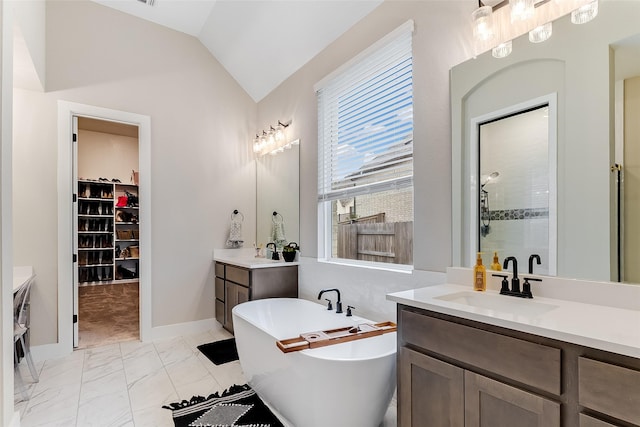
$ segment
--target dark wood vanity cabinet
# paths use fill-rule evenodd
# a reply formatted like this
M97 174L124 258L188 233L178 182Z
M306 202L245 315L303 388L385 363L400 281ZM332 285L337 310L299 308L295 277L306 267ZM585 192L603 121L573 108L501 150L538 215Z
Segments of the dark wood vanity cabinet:
M215 261L215 319L222 324L224 328L233 334L233 326L232 309L237 305L247 301L266 298L283 297L298 298L298 265L282 265L251 269Z
M533 335L406 306L398 305L398 427L505 427L520 426L543 427L596 427L617 426L624 427L640 425L640 360Z
M596 411L605 415L636 425L640 425L640 369L633 369L584 357L578 357L578 390L579 404L587 410ZM613 425L587 416L580 419L580 427L602 426Z

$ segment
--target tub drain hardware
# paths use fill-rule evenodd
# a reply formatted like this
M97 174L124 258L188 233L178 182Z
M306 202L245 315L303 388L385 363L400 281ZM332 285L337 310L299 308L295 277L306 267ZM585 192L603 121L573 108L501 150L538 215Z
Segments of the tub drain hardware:
M307 349L315 348L347 342L366 338L396 331L398 326L393 322L388 321L373 324L369 323L365 323L354 326L350 326L329 330L304 333L295 338L286 339L277 341L276 344L281 351L285 353Z

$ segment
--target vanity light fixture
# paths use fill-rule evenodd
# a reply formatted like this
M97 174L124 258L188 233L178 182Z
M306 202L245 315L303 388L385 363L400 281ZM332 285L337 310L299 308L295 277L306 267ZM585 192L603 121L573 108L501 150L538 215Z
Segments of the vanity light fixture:
M274 155L284 151L286 149L291 148L292 145L296 145L300 142L297 140L291 142L287 142L286 129L291 123L291 121L284 123L282 121L278 120L276 127L270 125L268 131L262 130L262 134L260 137L257 133L255 138L252 143L253 152L261 156L268 154Z
M539 26L535 28L529 32L529 41L533 43L538 43L543 42L550 38L552 34L552 22L547 23Z
M534 0L509 0L509 4L511 8L511 12L510 15L512 23L528 20L534 16Z
M552 34L552 21L571 13L571 23L580 24L588 22L598 14L598 0L479 0L478 7L472 14L472 22L473 36L476 41L475 52L476 56L490 49L495 58L504 58L512 52L512 45L510 41L528 32L529 40L533 43L540 43L550 38Z
M473 34L475 39L484 41L489 40L494 37L494 32L491 20L493 9L491 6L481 6L472 13L473 27Z
M598 0L595 0L591 2L582 6L571 13L571 22L574 24L583 24L588 22L592 20L597 16L598 12Z
M499 59L507 57L512 51L512 41L510 40L500 44L492 49L492 56Z

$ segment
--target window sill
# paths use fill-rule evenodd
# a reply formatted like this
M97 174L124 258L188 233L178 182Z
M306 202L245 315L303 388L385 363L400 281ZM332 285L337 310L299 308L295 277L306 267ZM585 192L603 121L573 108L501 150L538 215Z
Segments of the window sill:
M412 274L414 269L413 265L407 265L383 263L363 261L334 258L327 259L325 258L317 258L318 263L323 263L344 266L387 271L397 273Z

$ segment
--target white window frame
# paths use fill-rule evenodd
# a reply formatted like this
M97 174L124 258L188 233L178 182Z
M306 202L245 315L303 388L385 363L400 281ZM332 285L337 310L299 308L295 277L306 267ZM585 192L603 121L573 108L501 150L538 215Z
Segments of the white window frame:
M332 200L318 200L318 261L323 262L362 267L391 271L411 273L413 269L413 264L398 264L366 261L333 257L332 252ZM412 34L414 31L414 20L410 20L394 30L328 75L314 85L314 91L317 92L327 85L331 80L340 75L391 41L408 32ZM371 193L376 193L388 190L393 189L393 184L386 188L380 189L380 184L373 184L374 189ZM406 185L401 188L411 188L413 191L413 176L411 176L411 185ZM324 143L319 137L318 140L319 153ZM415 212L412 212L413 219L415 222ZM320 167L321 158L319 157L318 167Z

